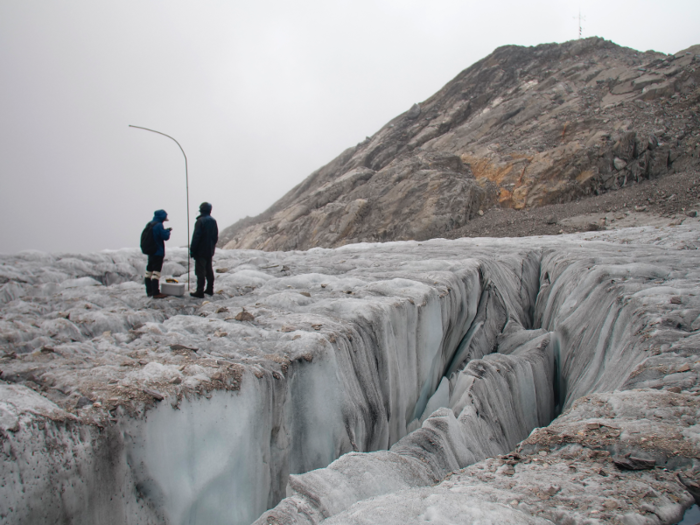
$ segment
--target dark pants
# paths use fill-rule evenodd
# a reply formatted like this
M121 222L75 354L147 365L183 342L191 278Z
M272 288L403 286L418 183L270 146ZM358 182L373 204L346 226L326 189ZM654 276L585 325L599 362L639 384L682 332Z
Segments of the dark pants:
M212 293L213 293L214 283L214 274L212 266L212 258L195 258L195 273L197 277L197 292L204 292L205 277L207 282L207 286L206 291Z
M147 269L146 267L147 272L160 272L162 269L164 261L164 256L149 255L148 258Z

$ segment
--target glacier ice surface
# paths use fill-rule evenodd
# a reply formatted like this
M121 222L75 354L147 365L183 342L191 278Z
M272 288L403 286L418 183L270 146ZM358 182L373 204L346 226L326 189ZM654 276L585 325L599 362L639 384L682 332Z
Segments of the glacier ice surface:
M523 486L540 478L547 496L554 477L542 478L540 457L556 457L584 471L609 470L613 454L648 452L659 437L657 418L672 421L666 431L678 438L654 446L655 461L670 470L696 467L699 422L695 411L700 295L697 261L698 225L661 229L646 228L542 238L441 240L354 245L301 252L218 251L215 260L218 293L206 302L188 298L147 299L141 283L145 258L133 249L76 255L31 252L0 256L0 379L0 429L3 446L0 491L0 518L8 523L45 521L81 523L251 523L260 516L259 523L368 523L384 512L386 522L535 523L622 511L623 503L598 499L574 513L563 503L538 508L539 499L516 484L523 464ZM675 497L624 509L629 523L643 523L650 507L667 524L693 502L676 481ZM170 250L163 273L181 281L187 278L185 249ZM643 471L624 479L669 489L670 480ZM615 440L586 440L608 424L621 429ZM569 471L550 498L580 486ZM586 419L590 426L540 435L532 429L575 427ZM645 392L644 396L594 397L616 391ZM639 413L640 407L656 406L657 421ZM243 308L253 316L252 322L235 320ZM669 403L688 408L679 416ZM507 459L515 448L520 459Z

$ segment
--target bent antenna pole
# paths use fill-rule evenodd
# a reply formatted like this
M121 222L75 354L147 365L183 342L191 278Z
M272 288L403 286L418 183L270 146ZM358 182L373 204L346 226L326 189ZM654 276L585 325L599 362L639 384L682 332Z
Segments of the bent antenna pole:
M155 130L139 126L129 125L129 127L145 130L162 135L174 141L178 146L182 152L185 159L186 175L186 190L187 212L187 251L188 273L188 293L190 289L190 229L189 206L188 170L188 162L184 150L177 140L171 136Z

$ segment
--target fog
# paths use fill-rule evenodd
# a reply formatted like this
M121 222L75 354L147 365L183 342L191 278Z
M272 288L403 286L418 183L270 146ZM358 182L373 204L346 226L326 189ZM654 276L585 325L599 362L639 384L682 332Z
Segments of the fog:
M311 173L409 107L429 97L460 72L501 45L568 41L577 38L579 8L583 18L583 36L600 36L625 46L673 53L699 43L700 5L697 1L589 1L479 2L444 0L264 1L257 2L157 0L108 2L3 0L0 4L0 208L2 254L31 249L50 251L86 251L136 246L143 227L156 209L166 209L174 231L168 247L187 244L185 161L177 145L166 137L129 127L133 125L154 129L178 139L189 159L190 224L194 221L199 203L209 201L221 229L247 215L257 215Z

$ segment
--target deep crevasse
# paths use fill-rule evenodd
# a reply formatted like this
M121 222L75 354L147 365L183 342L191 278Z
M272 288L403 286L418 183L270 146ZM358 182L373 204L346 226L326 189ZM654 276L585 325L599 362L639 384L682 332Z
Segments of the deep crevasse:
M203 409L199 402L184 407L174 417L167 405L149 413L144 427L128 431L128 435L147 435L130 442L133 459L153 487L148 492L174 523L245 523L283 497L288 474L299 474L327 465L352 449L363 452L388 448L406 434L416 414L420 416L453 361L457 349L464 347L466 360L489 352L507 317L517 324L527 323L528 303L522 304L520 294L532 299L536 293L537 255L534 251L514 268L497 264L481 266L474 261L463 261L458 270L430 272L430 279L451 290L442 296L428 285L402 278L371 284L373 300L347 307L342 304L317 305L315 312L341 321L332 352L329 346L314 354L313 362L297 361L291 364L284 379L276 380L266 374L260 380L252 374L245 376L235 402L215 394ZM182 429L189 437L171 439L172 428ZM522 263L527 267L529 287L521 282ZM512 294L514 307L507 308L501 294ZM497 309L500 315L488 317L487 309ZM202 448L187 450L187 444L200 443ZM514 283L518 284L505 293L498 290ZM235 457L235 461L217 462L217 458ZM184 471L191 484L180 483ZM410 295L411 301L395 301L401 296Z
M511 319L499 326L499 313L492 308L488 319L496 326L481 331L482 341L469 355L471 360L462 371L449 376L435 394L434 412L430 409L422 426L393 446L389 452L344 456L327 468L290 478L290 497L254 523L261 525L271 519L283 523L317 523L344 511L358 501L436 483L451 472L498 454L505 454L537 427L546 426L557 414L583 395L620 388L646 356L640 329L658 321L659 313L635 300L634 295L644 289L639 283L670 278L672 268L641 262L629 262L619 255L610 253L597 257L585 257L556 249L545 249L539 275L541 284L532 313L534 325L546 329L525 330ZM697 275L691 260L686 260L683 269ZM502 354L483 355L497 347Z

